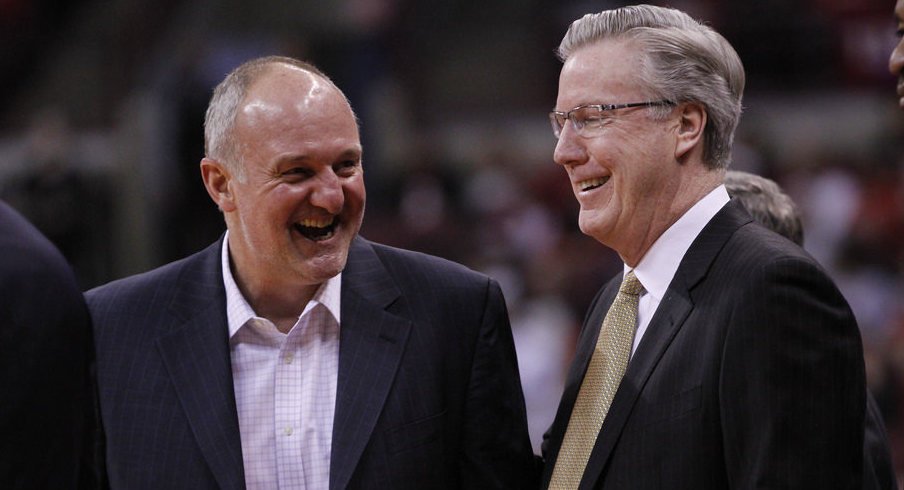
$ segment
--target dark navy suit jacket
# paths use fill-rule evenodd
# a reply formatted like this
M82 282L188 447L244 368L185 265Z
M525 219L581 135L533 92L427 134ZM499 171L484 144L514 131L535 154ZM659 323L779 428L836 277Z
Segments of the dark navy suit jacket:
M330 477L330 489L534 488L537 484L511 332L501 291L494 280L439 258L382 246L357 238L353 242L342 282L339 373L333 432ZM244 489L243 463L230 364L224 290L220 261L222 239L200 253L155 270L108 284L87 293L95 325L101 416L106 435L107 470L111 488Z
M592 452L580 489L603 488L609 490L803 488L860 489L862 484L865 385L861 340L853 315L837 288L811 257L789 241L755 223L736 201L732 201L714 216L688 250L628 366ZM617 277L599 292L587 315L560 406L545 446L544 488L548 483L575 400L603 319L616 294L621 278Z
M5 203L0 202L0 488L7 490L21 489L26 490L88 488L94 485L93 433L94 397L90 367L92 359L91 334L88 311L74 275L60 252L35 228Z

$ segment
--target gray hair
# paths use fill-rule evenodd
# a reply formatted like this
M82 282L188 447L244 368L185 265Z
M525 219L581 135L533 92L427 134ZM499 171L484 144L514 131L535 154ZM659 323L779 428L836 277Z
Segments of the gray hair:
M233 127L240 106L254 82L271 69L274 65L283 64L299 68L322 78L342 93L328 77L312 64L289 57L279 56L268 56L250 60L242 64L229 73L215 88L207 109L204 123L205 155L209 158L223 162L241 179L245 173L240 163L243 153L243 149L232 136Z
M558 48L557 54L564 63L578 48L606 39L629 39L639 42L644 56L638 81L648 92L650 97L678 103L693 102L703 105L708 115L704 131L704 163L711 169L727 168L730 162L733 137L740 117L745 78L744 68L738 55L725 38L711 28L696 21L685 13L675 9L646 5L636 5L586 15L572 23ZM665 107L653 112L657 117L664 117L670 109Z
M791 198L785 194L777 183L767 178L741 171L727 171L724 182L729 195L740 201L754 219L764 226L786 237L797 244L803 246L804 237L802 223L797 207Z

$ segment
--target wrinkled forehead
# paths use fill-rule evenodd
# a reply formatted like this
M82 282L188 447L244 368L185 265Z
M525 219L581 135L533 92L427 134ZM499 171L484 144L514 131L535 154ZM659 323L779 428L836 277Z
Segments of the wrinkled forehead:
M644 61L642 52L634 41L613 39L591 43L575 50L563 65L559 81L559 99L557 105L558 110L565 110L587 104L602 104L622 102L624 97L638 97L643 93L639 75Z
M639 43L634 40L622 38L615 38L596 41L582 46L574 51L564 63L562 69L562 74L577 75L588 77L593 76L609 80L618 80L625 79L636 80L645 61L645 55Z

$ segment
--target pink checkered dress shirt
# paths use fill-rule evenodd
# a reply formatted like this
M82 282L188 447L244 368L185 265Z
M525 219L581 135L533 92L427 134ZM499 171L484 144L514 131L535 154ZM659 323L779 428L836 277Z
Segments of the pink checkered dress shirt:
M223 278L225 284L232 370L240 431L246 485L249 490L291 489L328 490L331 443L338 371L341 274L324 283L305 307L300 317L288 334L280 333L272 322L256 315L239 290L233 278L228 257L228 234L222 250Z

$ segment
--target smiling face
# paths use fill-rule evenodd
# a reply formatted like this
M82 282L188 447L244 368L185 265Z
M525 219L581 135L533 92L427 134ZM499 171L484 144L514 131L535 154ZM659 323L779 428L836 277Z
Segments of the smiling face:
M321 283L336 275L344 268L351 242L358 232L363 218L365 202L361 147L355 118L343 95L325 79L301 69L282 64L275 64L253 83L237 114L232 133L242 159L243 176L231 175L226 164L207 159L202 162L202 173L209 192L224 213L229 231L229 250L238 284L259 315L283 298L288 306L302 308Z
M904 0L898 0L894 10L897 28L898 43L889 58L889 69L892 74L898 77L897 88L897 92L899 96L899 106L904 110Z
M678 125L676 117L670 116L663 120L653 120L649 108L630 108L613 111L603 127L588 137L579 135L569 121L563 128L554 155L554 160L565 168L580 206L579 225L582 231L618 252L627 263L635 265L653 242L674 220L669 214L681 186L683 167L676 162L677 131ZM607 40L581 47L567 59L561 71L556 110L565 111L586 104L615 104L651 101L640 87L635 74L642 62L640 51L629 41Z
M699 200L721 183L723 170L708 168L703 162L703 130L707 120L705 108L699 103L683 102L674 106L664 118L654 118L649 107L637 107L614 110L592 134L579 135L569 120L563 127L554 154L554 160L566 170L580 206L579 225L583 232L616 251L629 266L636 266L659 236ZM643 89L637 73L644 61L636 41L609 39L583 46L570 55L561 70L556 110L565 112L577 107L590 104L626 104L656 100Z

